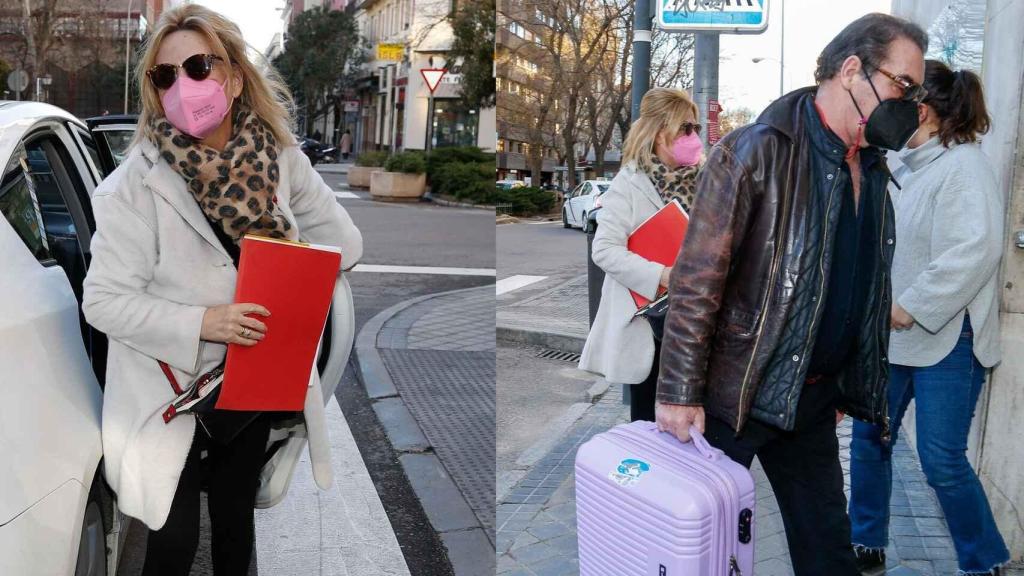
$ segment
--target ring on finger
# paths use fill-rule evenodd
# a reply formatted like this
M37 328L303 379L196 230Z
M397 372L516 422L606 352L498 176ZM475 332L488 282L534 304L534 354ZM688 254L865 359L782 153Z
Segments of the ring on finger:
M248 328L244 327L243 327L240 333L241 337L246 338L248 339L250 335L250 332Z

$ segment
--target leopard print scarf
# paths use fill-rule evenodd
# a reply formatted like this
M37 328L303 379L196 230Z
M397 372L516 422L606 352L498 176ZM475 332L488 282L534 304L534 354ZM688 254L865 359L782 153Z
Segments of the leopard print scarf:
M647 171L659 194L665 204L674 199L678 200L685 211L689 213L696 194L696 181L699 170L699 165L689 166L682 166L672 171L655 156L652 166Z
M187 186L212 225L218 226L237 244L245 233L282 239L297 240L297 232L277 205L275 193L279 178L278 153L277 141L260 117L239 105L234 112L232 134L223 150L219 151L180 131L163 117L155 117L150 124L161 158L186 180Z

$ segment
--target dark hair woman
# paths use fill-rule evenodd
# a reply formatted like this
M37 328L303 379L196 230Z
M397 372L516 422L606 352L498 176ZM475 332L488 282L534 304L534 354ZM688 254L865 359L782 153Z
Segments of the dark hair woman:
M895 174L903 189L893 191L897 242L892 270L893 308L891 320L889 406L893 444L910 399L916 398L917 448L925 475L938 496L954 542L962 574L997 574L1010 555L995 523L985 493L966 456L968 433L987 370L1000 361L997 275L1003 248L1003 202L992 168L977 142L990 126L980 79L972 71L953 71L940 61L928 60L923 85L928 93L919 108L920 129L900 155L903 165ZM882 444L877 427L855 420L851 450L851 500L852 539L862 568L884 566L888 532L892 444Z

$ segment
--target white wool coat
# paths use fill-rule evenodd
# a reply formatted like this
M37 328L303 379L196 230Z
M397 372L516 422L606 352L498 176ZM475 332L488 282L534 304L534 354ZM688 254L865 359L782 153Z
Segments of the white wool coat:
M651 300L656 296L664 266L627 250L628 237L637 227L663 207L664 203L647 175L631 163L620 171L601 198L602 207L597 214L598 227L592 245L592 259L605 273L599 308L582 352L579 368L602 375L610 382L621 384L635 384L643 382L651 372L654 356L654 338L650 323L643 317L634 317L637 309L630 293L630 289Z
M102 420L102 437L105 477L117 496L120 509L155 530L164 526L195 430L195 417L184 414L165 424L161 415L175 395L156 360L167 362L180 383L189 382L219 364L225 356L227 345L199 340L205 309L233 302L237 272L182 177L161 159L153 143L144 141L133 148L126 160L97 187L92 200L97 229L91 244L92 261L84 285L83 310L87 322L110 337ZM298 232L300 240L341 247L344 269L351 268L362 255L362 236L344 209L296 145L280 150L277 197L281 210ZM314 369L304 408L309 453L317 486L328 489L333 479L319 376Z

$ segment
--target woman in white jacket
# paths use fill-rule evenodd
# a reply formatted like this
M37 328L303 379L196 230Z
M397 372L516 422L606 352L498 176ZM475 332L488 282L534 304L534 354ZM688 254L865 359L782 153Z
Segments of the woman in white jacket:
M362 236L291 137L290 94L273 73L260 73L249 60L239 27L211 10L191 4L165 11L148 42L136 76L143 101L136 138L125 162L97 188L93 200L97 230L92 242L92 262L84 287L83 311L88 322L110 337L102 426L105 474L123 512L144 522L149 529L144 575L188 575L198 542L201 453L206 450L210 473L207 477L214 571L217 576L247 573L253 551L253 509L273 414L260 414L230 440L209 437L190 414L165 422L161 416L175 395L158 362L164 362L176 380L184 386L223 362L227 343L257 347L267 328L258 318L273 314L258 303L233 303L241 235L254 234L340 246L345 269L353 266L362 254ZM323 396L314 371L303 414L315 480L325 490L332 482L328 441L323 425Z
M631 420L654 420L659 348L647 319L634 316L637 308L630 294L630 289L651 300L667 287L670 268L648 260L627 249L628 237L637 227L672 200L677 200L687 212L693 201L702 148L697 120L698 108L686 92L674 89L656 88L649 91L642 100L640 117L632 126L625 141L621 170L601 198L602 207L597 216L598 226L592 249L593 260L606 273L598 312L581 355L580 368L603 375L609 382L624 384L624 396L631 406Z

